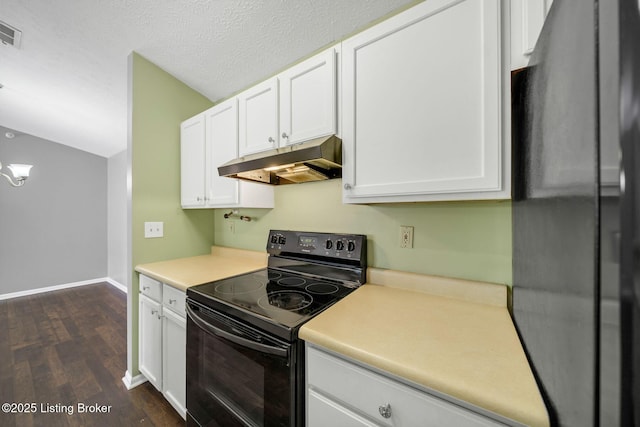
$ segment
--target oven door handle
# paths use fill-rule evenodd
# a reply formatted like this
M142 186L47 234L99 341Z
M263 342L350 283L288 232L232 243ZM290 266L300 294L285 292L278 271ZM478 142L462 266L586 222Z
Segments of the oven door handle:
M247 348L257 351L286 358L288 355L288 350L283 348L270 346L243 338L223 330L215 326L198 316L190 306L186 303L186 312L189 318L199 327L205 331Z

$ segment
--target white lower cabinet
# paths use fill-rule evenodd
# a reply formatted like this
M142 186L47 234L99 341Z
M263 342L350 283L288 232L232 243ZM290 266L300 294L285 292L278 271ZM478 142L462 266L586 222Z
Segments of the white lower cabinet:
M459 427L500 426L504 425L492 419L402 383L388 376L382 375L345 359L307 345L306 359L307 379L307 411L306 415L308 427L322 427L332 425L344 427L357 426L410 426Z
M186 322L185 318L178 315L170 310L166 309L163 315L163 349L162 353L163 357L163 393L165 397L182 417L186 418Z
M186 316L184 312L186 293L143 275L140 275L139 322L139 368L141 373L160 391L174 408L182 417L186 419Z
M140 295L139 306L139 368L141 372L158 390L162 390L162 308L160 303L144 295Z

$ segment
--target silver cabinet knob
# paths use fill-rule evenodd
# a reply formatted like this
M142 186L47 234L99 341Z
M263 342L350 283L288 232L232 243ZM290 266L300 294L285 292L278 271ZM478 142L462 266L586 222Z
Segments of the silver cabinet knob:
M387 403L387 404L383 406L379 406L379 412L382 417L387 419L391 417L392 412L391 407L389 403Z
M143 286L143 291L149 290L151 288L148 286Z
M273 143L276 141L272 138L274 137L269 137L268 140L268 142Z
M176 300L177 299L169 299L169 304L175 304Z
M284 132L283 131L282 135L281 135L283 139L289 139L289 136Z
M346 190L351 190L352 188L351 184L347 183L345 183L343 187Z
M202 200L202 198L198 196L197 198L196 196L196 201L198 201L198 202Z

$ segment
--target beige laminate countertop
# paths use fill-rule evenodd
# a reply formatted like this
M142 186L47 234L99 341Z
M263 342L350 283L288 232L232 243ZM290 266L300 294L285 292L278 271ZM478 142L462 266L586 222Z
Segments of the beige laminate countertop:
M385 285L365 284L301 327L299 336L307 341L425 387L445 394L526 425L549 426L548 415L510 316L506 304L506 286L477 283L373 269L369 269L368 281ZM411 286L411 290L388 286L404 283ZM447 287L453 291L447 297Z
M232 248L213 246L210 254L137 265L134 270L184 291L188 287L209 282L267 267L267 253Z

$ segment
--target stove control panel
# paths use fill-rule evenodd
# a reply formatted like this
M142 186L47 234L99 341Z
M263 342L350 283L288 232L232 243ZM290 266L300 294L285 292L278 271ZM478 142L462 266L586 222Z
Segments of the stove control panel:
M267 246L267 252L276 255L286 254L313 255L323 257L351 260L363 260L366 262L366 235L310 232L275 230L270 230Z

